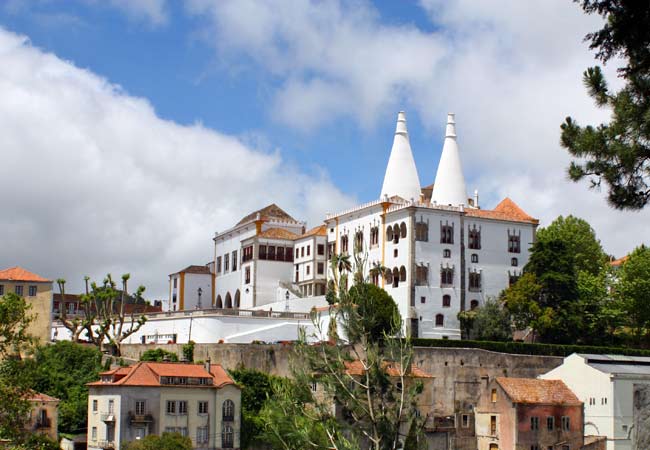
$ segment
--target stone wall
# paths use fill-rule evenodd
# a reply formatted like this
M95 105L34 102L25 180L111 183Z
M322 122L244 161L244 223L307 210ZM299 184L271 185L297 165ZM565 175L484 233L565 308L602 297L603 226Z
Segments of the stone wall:
M633 397L634 405L634 420L635 440L633 448L636 450L645 450L650 449L650 385L639 385L635 384Z

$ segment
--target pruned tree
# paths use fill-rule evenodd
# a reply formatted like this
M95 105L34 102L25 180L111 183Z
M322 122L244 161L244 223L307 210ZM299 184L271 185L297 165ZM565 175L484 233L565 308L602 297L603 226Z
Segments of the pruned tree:
M0 360L12 355L20 355L20 352L33 343L33 337L28 333L28 328L34 317L30 313L31 307L24 298L13 293L8 293L0 298Z

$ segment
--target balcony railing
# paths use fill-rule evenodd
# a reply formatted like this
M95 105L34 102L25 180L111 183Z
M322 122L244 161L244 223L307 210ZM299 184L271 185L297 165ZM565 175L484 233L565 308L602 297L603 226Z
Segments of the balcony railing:
M153 414L149 413L138 414L131 411L128 414L128 419L129 423L151 423L154 421Z
M34 424L34 428L36 429L49 428L51 427L51 421L49 417L41 417L36 420Z
M110 412L105 412L101 413L101 420L104 422L114 422L116 421L115 414L116 413L112 412L108 411Z
M115 449L115 442L113 441L104 440L100 440L97 445L102 449L107 450L111 449Z

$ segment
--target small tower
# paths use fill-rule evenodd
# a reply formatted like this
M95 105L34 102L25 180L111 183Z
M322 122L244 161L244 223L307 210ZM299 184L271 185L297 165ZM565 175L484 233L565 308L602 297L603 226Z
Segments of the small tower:
M396 195L401 197L406 200L413 198L419 200L421 193L420 183L409 140L406 122L405 113L400 111L397 118L397 122L393 145L391 151L380 196L380 198L391 197Z
M441 156L436 175L431 198L431 202L441 205L454 205L452 206L467 205L468 200L465 182L463 174L456 134L454 114L449 112L447 122L445 139Z

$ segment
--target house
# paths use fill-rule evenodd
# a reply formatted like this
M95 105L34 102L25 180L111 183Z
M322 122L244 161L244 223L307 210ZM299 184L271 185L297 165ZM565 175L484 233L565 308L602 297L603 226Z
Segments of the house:
M563 364L541 376L544 379L561 379L585 404L585 434L607 436L607 450L632 450L637 432L634 426L634 385L650 385L650 358L617 355L573 354L564 359Z
M130 367L114 369L100 374L101 380L89 384L88 413L88 449L96 450L111 449L119 450L125 442L140 439L150 434L161 434L165 432L177 432L192 439L194 449L239 449L241 417L241 396L240 389L221 366L208 361L204 365L175 363L140 362Z
M35 337L42 344L48 342L50 338L52 320L51 313L53 300L52 295L53 290L52 281L31 272L23 268L17 266L0 271L0 297L11 292L23 297L31 307L30 313L35 317L28 327L28 333Z
M170 295L170 299L167 309L169 311L210 308L212 305L214 277L210 269L207 265L190 265L182 270L169 275Z
M477 450L578 450L584 445L583 428L583 404L562 380L542 380L538 379L497 377L488 383L479 400L475 413L477 444Z
M31 392L27 398L31 405L30 417L27 426L28 430L36 433L45 435L54 441L58 441L58 406L61 400L41 393Z

